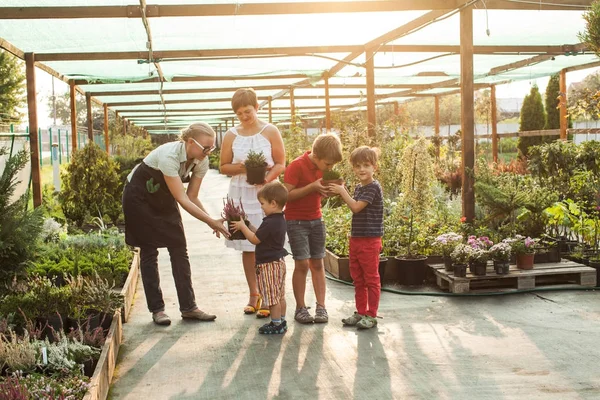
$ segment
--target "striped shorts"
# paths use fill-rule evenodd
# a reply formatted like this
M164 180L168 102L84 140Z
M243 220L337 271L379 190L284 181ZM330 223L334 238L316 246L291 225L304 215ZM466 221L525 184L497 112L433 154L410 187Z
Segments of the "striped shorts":
M281 299L285 299L285 290L286 266L284 258L282 258L276 261L256 265L256 273L259 292L261 294L264 306L269 307L280 303Z

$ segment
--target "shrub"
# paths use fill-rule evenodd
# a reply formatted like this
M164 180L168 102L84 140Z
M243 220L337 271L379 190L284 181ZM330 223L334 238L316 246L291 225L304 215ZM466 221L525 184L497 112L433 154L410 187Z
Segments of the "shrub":
M108 216L112 222L116 223L121 213L121 197L119 177L117 173L118 167L116 162L112 159L94 143L89 143L86 147L73 153L73 157L65 172L61 175L63 188L59 196L62 208L66 218L81 227L90 218L99 214Z
M28 163L28 156L26 151L22 150L7 159L0 180L0 286L3 290L6 283L10 282L15 274L19 275L24 272L25 261L30 258L36 248L36 244L43 221L41 207L32 211L27 209L28 197L28 192L14 200L13 196L18 183L17 174ZM8 153L7 148L0 148L0 156Z

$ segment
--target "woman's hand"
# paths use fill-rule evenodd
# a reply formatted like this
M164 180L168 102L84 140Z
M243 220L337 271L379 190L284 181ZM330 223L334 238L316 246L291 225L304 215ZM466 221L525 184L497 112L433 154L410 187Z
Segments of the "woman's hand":
M225 227L223 223L224 219L213 219L207 224L213 229L213 233L215 233L218 239L220 237L221 232L225 237L229 237L230 235L228 231Z

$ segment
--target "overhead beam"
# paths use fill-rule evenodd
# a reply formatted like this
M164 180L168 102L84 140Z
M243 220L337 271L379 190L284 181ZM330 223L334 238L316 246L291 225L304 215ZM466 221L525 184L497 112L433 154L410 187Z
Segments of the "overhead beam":
M165 17L225 16L273 15L300 14L385 12L421 10L447 10L457 8L461 2L456 0L401 0L381 1L357 1L288 3L284 2L276 3L252 3L168 5L148 5L146 12L148 18ZM140 18L143 10L138 6L78 6L72 7L56 6L54 7L0 7L0 19L70 19L93 18ZM515 2L492 0L485 3L487 9L519 10L583 10L591 5L591 0L555 0L551 3L534 1L522 2Z
M262 80L285 79L299 79L309 77L305 74L284 74L280 75L258 75L254 76L250 75L246 76L192 76L172 77L168 82L196 82L219 81L234 80L238 81L243 80ZM77 79L74 81L78 85L93 85L114 84L114 82L105 82L93 80ZM160 82L159 77L155 77L137 81L130 80L126 80L120 83L124 84L129 83L133 84L142 83L153 83Z
M362 53L366 47L359 45L348 45L344 46L314 46L267 48L242 48L224 49L182 50L153 51L153 60L157 61L189 58L196 59L222 57L227 57L278 56L308 56L314 54L347 53ZM148 60L148 51L122 51L120 52L84 52L36 53L36 59L41 62L54 61L86 61L109 60ZM507 45L491 46L474 46L474 54L546 54L561 55L567 52L586 50L586 46L578 44L564 44L566 45L530 46ZM406 52L459 53L461 46L445 45L382 45L381 47L377 46L377 52L387 52L402 53ZM386 41L395 40L393 38Z

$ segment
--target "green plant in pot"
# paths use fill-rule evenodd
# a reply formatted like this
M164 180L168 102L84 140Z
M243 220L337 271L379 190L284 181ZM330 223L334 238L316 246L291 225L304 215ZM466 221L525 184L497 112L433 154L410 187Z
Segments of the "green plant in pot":
M262 151L260 152L255 152L254 150L250 150L247 155L246 159L244 163L246 170L247 179L247 183L253 185L259 184L263 184L265 180L265 176L267 168L266 158Z
M399 167L402 171L402 202L406 205L409 214L408 227L408 239L406 245L407 251L404 255L397 257L401 271L401 283L410 284L420 284L425 280L427 271L426 259L424 255L413 253L416 234L415 225L420 221L424 221L433 201L433 192L432 188L435 181L435 177L433 169L433 159L429 150L431 143L422 137L405 148Z
M336 184L340 185L344 183L344 181L341 177L341 176L340 172L334 169L323 172L323 176L322 179L323 185Z
M229 222L233 221L237 221L244 220L247 226L250 222L247 220L247 216L244 210L243 205L240 197L239 204L240 205L236 205L233 199L228 196L226 200L224 200L224 206L223 211L221 215L227 221L230 234L229 240L245 240L245 237L241 231L232 232L232 231L229 227Z

